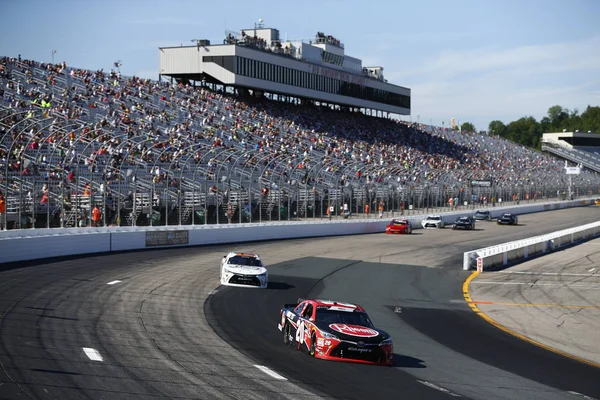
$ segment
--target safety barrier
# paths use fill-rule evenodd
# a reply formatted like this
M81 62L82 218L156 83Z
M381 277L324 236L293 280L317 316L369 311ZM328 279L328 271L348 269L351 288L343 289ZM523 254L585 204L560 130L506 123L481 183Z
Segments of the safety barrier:
M390 219L363 219L356 220L255 223L248 224L139 227L84 228L16 230L0 232L0 263L66 256L153 248L221 244L284 239L376 233L383 232ZM493 217L505 212L520 214L539 212L562 208L584 206L591 203L590 199L547 203L536 203L503 207L488 208ZM473 215L473 210L460 210L440 214L446 223L452 223L458 216ZM421 227L421 222L427 215L401 217L409 220L417 230Z
M501 244L464 253L463 270L477 269L480 272L484 270L502 266L555 250L555 249L600 235L600 221L588 224L526 239Z

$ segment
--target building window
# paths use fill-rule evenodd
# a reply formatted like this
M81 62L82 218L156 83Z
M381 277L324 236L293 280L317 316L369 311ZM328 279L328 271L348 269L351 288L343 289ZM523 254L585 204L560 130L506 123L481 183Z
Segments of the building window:
M205 56L201 59L207 63L212 62L232 72L236 71L239 75L308 89L366 100L410 109L411 103L410 96L399 94L344 81L307 72L240 57L234 60L233 56Z

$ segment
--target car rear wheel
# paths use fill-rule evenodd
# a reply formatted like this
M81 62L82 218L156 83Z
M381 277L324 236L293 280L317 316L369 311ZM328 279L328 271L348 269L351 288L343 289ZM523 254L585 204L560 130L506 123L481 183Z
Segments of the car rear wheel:
M309 352L311 356L315 357L316 345L316 337L314 332L311 336L311 343Z

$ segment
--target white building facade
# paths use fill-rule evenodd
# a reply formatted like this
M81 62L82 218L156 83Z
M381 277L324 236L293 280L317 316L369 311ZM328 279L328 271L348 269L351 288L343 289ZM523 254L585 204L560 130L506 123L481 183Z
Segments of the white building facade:
M260 27L256 29L242 30L239 37L230 33L223 44L211 45L206 41L198 41L198 45L159 48L159 75L186 81L207 81L233 87L315 101L354 108L375 110L402 115L410 115L410 89L388 83L384 78L382 67L362 67L362 60L344 55L343 44L330 36L318 33L310 44L299 41L280 41L278 30Z

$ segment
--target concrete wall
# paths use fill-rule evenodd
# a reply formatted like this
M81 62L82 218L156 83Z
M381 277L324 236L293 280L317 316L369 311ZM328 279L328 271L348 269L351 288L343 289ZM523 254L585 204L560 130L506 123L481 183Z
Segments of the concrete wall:
M282 239L376 233L384 232L389 219L365 219L332 221L323 220L300 222L284 222L220 225L210 225L146 227L90 228L45 229L16 230L0 232L0 263L82 254L142 249L149 248L221 244ZM553 209L590 205L590 200L577 200L557 203L540 203L490 209L494 218L505 212L520 214L546 211ZM452 223L457 217L472 214L474 210L466 210L441 214L447 224ZM421 222L425 215L407 217L416 229L421 228Z

